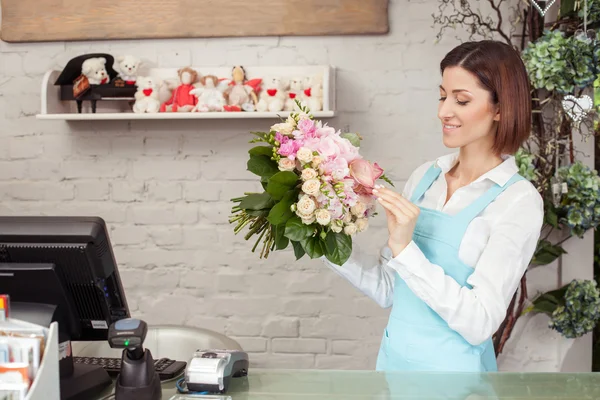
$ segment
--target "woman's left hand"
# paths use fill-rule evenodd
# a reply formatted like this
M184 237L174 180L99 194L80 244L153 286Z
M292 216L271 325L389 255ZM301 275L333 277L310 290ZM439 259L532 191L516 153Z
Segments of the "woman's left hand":
M389 236L388 245L392 251L394 258L410 244L420 211L419 207L415 205L401 195L380 185L376 185L373 193L384 208L387 216Z

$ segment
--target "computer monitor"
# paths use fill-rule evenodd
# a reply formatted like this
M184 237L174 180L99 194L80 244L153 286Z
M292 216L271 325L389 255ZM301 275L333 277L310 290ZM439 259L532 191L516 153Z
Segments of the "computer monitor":
M91 399L113 382L107 373L101 366L74 364L71 349L71 340L84 341L107 340L108 328L115 321L130 317L129 311L105 222L101 217L12 216L14 217L0 217L0 294L9 294L11 302L11 317L46 326L55 321L59 323L60 377L61 400Z

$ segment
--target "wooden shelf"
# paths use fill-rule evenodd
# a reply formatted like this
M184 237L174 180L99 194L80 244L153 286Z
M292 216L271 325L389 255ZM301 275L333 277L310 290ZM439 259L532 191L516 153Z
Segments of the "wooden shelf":
M138 114L131 111L130 102L122 99L97 101L97 111L92 114L89 101L84 101L82 113L77 113L75 101L60 101L59 86L53 85L61 72L60 70L49 70L44 76L41 87L41 111L35 118L42 120L86 121L93 120L132 120L227 119L274 119L287 118L289 111L271 112L202 112L150 113ZM315 118L330 118L335 116L335 68L331 66L244 66L247 73L247 79L261 78L265 80L272 77L292 78L294 77L303 78L309 75L322 74L323 78L323 111L312 111ZM153 68L148 70L142 70L141 75L149 75L163 80L176 80L178 68ZM202 75L212 74L221 77L229 77L231 72L231 67L192 67Z

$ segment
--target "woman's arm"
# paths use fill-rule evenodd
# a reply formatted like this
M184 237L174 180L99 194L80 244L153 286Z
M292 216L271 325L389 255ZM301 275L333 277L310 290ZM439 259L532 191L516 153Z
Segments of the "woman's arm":
M383 308L391 307L393 300L393 293L395 277L396 272L388 264L392 258L391 250L386 245L381 249L379 257L363 252L353 241L353 250L350 258L341 266L335 264L331 262L325 257L321 257L323 262L339 275L346 279L353 285L363 293L372 299Z
M441 267L430 262L415 243L411 241L409 245L387 264L395 270L412 290L416 294L445 320L449 326L460 334L471 344L479 345L492 336L505 318L508 306L531 259L537 245L543 221L543 202L534 187L515 200L492 227L488 242L467 282L472 288L460 286L453 278L446 275Z
M391 250L387 245L380 249L379 257L363 252L357 244L353 240L353 248L351 256L341 267L328 261L325 256L321 257L324 263L338 274L346 279L353 285L384 308L390 307L393 302L394 283L396 274L395 270L389 264L393 257ZM410 198L417 184L433 162L430 161L422 164L414 170L407 181L402 192L403 196Z

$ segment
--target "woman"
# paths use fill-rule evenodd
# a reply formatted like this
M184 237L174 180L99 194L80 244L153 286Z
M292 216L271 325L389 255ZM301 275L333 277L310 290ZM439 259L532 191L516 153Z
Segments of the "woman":
M527 73L518 53L506 44L494 41L463 43L447 54L441 63L442 78L438 111L445 146L459 151L422 165L412 173L401 195L379 185L374 192L386 214L389 238L378 261L371 261L356 248L348 261L341 267L323 260L334 270L383 307L393 306L382 339L377 362L377 370L462 371L498 371L491 337L505 318L508 306L534 253L543 221L543 201L535 187L520 176L513 155L530 133L531 101Z

